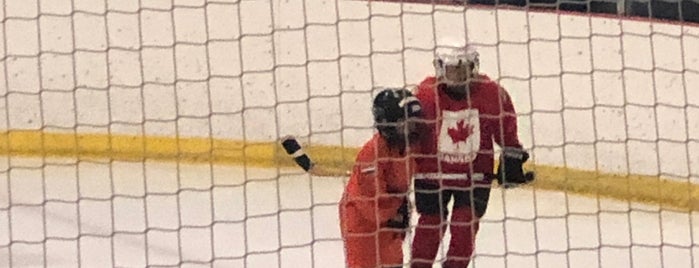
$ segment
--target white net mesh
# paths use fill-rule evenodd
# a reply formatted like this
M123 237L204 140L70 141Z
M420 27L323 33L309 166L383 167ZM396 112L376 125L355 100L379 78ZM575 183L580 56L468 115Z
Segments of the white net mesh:
M696 25L568 13L434 3L344 1L106 0L4 0L1 18L0 129L0 267L48 266L119 267L168 266L270 267L340 267L344 264L336 207L342 192L344 171L358 148L373 132L369 106L376 89L386 86L412 87L431 73L435 42L442 37L464 38L480 49L482 71L504 86L513 97L520 124L520 139L532 154L532 169L539 173L539 182L533 187L494 193L477 242L473 267L698 267L695 226L699 187L699 98L699 29ZM292 167L275 142L284 135L300 136L315 159L339 170L338 178L312 178Z

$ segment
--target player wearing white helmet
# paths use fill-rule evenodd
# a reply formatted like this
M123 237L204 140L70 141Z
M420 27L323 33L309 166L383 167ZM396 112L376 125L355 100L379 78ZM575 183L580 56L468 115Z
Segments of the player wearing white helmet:
M455 44L437 47L436 55L433 63L436 71L436 75L440 82L449 85L457 85L466 84L471 79L476 78L480 66L479 59L479 55L473 46L465 46Z
M448 93L456 98L463 98L471 81L478 79L478 74L480 65L478 53L473 46L462 44L454 40L443 41L444 45L439 46L436 50L433 64L435 68L435 75L439 83L445 86Z
M420 153L416 160L416 169L414 177L416 209L420 215L411 250L411 267L431 267L446 228L444 224L449 215L447 204L453 199L450 225L451 240L443 268L467 267L474 249L475 236L479 228L479 220L485 213L489 198L491 181L495 178L501 185L510 186L528 183L535 179L533 173L523 172L522 165L529 158L518 139L516 114L508 93L498 84L479 72L479 56L475 49L462 42L442 42L435 52L435 76L427 77L418 87L416 95L423 107L423 118L427 123L419 145ZM502 148L500 163L496 172L494 172L494 141Z

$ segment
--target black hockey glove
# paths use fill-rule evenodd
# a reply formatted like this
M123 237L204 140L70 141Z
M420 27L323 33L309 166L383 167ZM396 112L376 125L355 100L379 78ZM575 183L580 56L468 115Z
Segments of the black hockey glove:
M395 217L391 219L386 223L386 227L393 229L396 229L396 231L400 231L404 236L409 226L410 220L410 212L408 206L408 201L406 197L403 202L399 208Z
M523 163L527 161L530 155L525 150L517 148L505 147L503 149L497 171L496 177L498 184L506 188L510 188L529 183L535 179L535 174L532 172L524 172L522 167Z

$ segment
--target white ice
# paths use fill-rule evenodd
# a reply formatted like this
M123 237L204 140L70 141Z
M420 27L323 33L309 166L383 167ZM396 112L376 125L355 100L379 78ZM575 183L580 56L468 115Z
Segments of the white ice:
M337 204L342 192L345 178L310 177L295 170L288 170L151 162L117 162L22 159L13 158L2 162L5 166L0 176L0 267L134 267L157 266L206 267L343 267L343 249L339 234ZM694 241L699 239L693 228L699 220L697 214L663 210L655 206L578 196L525 188L503 191L495 189L478 237L473 267L699 267L694 255L699 253ZM407 258L410 238L405 244ZM439 259L446 253L440 249Z

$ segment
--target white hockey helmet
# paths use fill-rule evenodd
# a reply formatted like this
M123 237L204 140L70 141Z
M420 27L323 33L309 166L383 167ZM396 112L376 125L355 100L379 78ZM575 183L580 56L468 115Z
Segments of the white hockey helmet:
M466 84L478 75L479 68L479 55L475 48L466 44L465 40L453 39L443 39L436 46L434 64L437 80L441 83L452 85Z

